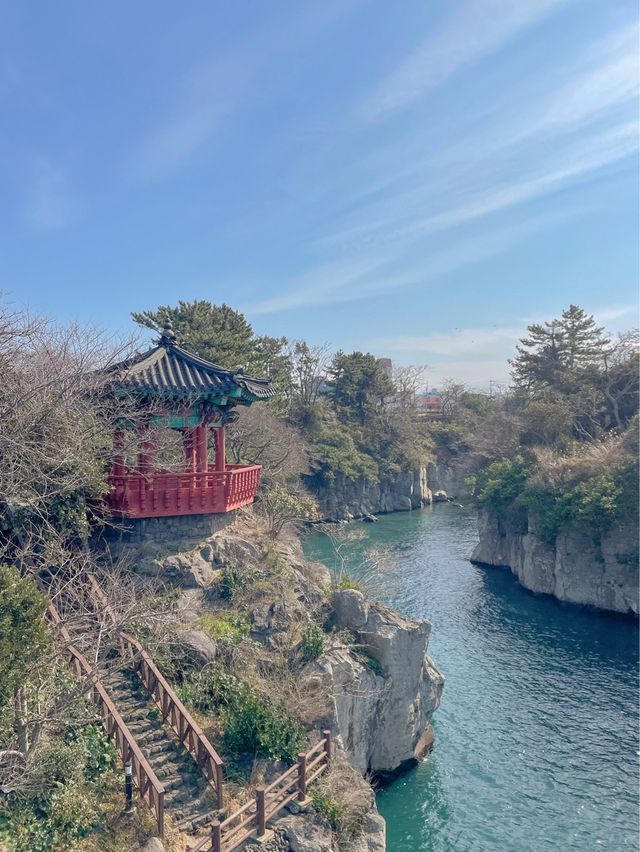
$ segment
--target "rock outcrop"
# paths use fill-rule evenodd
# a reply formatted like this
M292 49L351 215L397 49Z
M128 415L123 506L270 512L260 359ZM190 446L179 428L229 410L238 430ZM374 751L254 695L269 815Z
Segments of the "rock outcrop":
M508 520L503 520L490 511L482 510L479 514L479 542L471 557L471 562L510 568L523 586L534 592L552 595L560 600L622 613L638 614L638 549L637 528L632 525L616 528L597 540L574 528L561 531L552 545L543 541L537 533L535 518L529 517L527 532L514 531Z
M431 495L427 482L427 469L425 465L416 471L408 470L382 476L379 481L373 481L364 477L350 478L338 472L329 479L322 479L318 477L305 477L305 484L318 502L320 516L327 520L349 520L377 514L417 509L431 502Z
M458 470L441 463L426 463L415 470L405 470L382 476L379 481L373 481L364 477L352 478L338 472L328 479L317 475L305 477L305 485L317 500L321 519L332 521L359 519L367 520L376 515L418 509L432 503L462 497L467 493L462 470Z
M414 763L423 756L417 748L440 702L444 679L427 653L431 626L427 621L418 622L405 618L390 608L377 602L368 602L358 590L343 590L334 595L334 610L337 627L351 632L355 639L355 650L347 646L334 647L309 669L309 686L327 697L317 724L332 727L355 766L363 773L369 772L390 775Z

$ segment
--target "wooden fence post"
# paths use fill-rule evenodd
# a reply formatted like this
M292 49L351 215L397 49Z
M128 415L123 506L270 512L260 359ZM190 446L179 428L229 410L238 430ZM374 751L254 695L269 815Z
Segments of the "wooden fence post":
M224 807L223 780L223 768L221 763L216 762L215 767L215 781L217 798L218 808L220 809Z
M212 824L211 829L212 852L221 852L222 850L221 824L219 820L214 820Z
M125 787L125 805L124 814L132 814L135 810L133 803L133 791L132 776L133 772L131 756L129 749L127 751L124 761Z
M332 735L330 730L324 730L323 734L325 741L325 746L324 746L326 758L326 762L327 766L330 766L332 757Z
M257 829L257 836L260 838L264 837L266 830L265 788L265 786L260 786L256 788L256 807Z
M307 795L307 781L306 776L307 766L306 768L307 759L305 753L298 753L298 802L305 802Z

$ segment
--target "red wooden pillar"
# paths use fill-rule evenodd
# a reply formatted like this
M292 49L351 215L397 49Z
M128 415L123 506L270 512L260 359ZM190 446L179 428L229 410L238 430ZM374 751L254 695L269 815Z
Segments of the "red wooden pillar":
M206 473L208 469L208 428L206 424L200 424L194 431L196 464L197 472Z
M226 456L225 433L224 426L220 426L214 430L215 438L215 467L216 471L223 472L226 470Z
M124 455L124 430L120 429L114 430L114 453L112 469L112 474L115 476L122 476L125 474Z
M154 454L155 446L151 431L148 427L141 434L141 438L138 467L140 473L147 475L153 472L154 464Z
M183 441L187 471L190 472L196 472L196 447L194 430L186 429L183 432Z

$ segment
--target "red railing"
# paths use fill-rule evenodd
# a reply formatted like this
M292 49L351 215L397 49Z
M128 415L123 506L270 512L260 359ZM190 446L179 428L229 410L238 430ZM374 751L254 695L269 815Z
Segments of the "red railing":
M159 835L162 837L164 832L164 807L165 789L157 777L97 676L97 674L86 659L71 642L70 634L62 623L55 607L50 603L48 610L48 616L52 623L57 626L67 645L70 665L79 678L87 678L90 683L90 698L99 708L102 725L109 736L113 738L125 765L131 764L132 777L139 791L140 796L147 804L155 816Z
M222 822L216 820L212 825L210 837L203 838L197 846L193 847L192 852L232 852L253 835L260 839L266 839L267 831L266 824L295 799L302 803L307 802L307 789L330 765L332 748L331 731L324 731L322 739L311 750L298 755L298 763L281 775L268 786L261 786L256 789L255 799L250 800Z
M224 513L251 503L255 497L259 486L261 465L228 465L225 471L211 470L205 473L179 473L153 472L147 475L135 472L122 475L109 475L110 491L106 499L111 510L126 517L135 518L160 517L182 515Z
M182 744L191 755L215 791L219 807L223 806L224 799L223 790L223 762L199 726L194 720L156 666L148 653L136 639L125 633L119 633L123 655L129 659L134 670L159 707L164 721L168 723Z

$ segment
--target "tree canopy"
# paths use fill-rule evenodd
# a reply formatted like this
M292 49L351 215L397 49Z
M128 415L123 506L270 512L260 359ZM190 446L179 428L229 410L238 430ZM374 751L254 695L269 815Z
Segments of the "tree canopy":
M601 362L607 346L610 342L604 335L602 327L597 326L594 317L575 305L570 305L558 318L542 323L534 323L528 327L528 336L523 338L516 348L517 356L511 363L513 380L516 387L530 393L535 393L550 387L565 385L575 380L580 372Z

